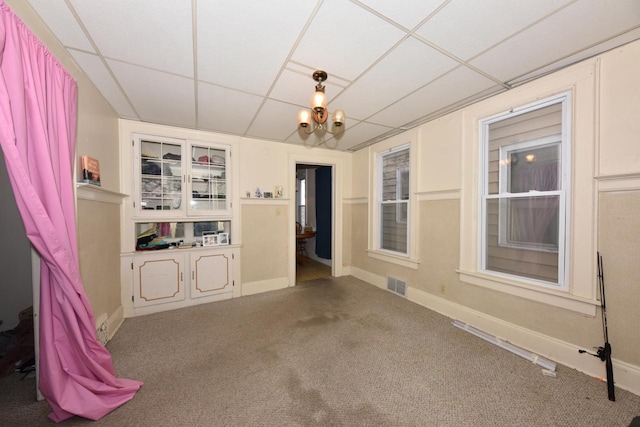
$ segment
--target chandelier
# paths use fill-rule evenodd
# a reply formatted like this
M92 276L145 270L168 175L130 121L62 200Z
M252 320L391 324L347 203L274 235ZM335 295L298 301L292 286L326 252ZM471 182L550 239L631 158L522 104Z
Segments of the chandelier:
M312 77L317 83L316 90L311 99L311 111L304 109L298 113L298 121L299 125L306 134L310 134L315 131L325 131L331 134L338 134L344 130L345 114L343 110L335 110L332 115L331 121L336 129L332 132L326 124L329 114L327 107L327 100L325 94L325 88L321 83L327 80L328 74L324 71L318 70L313 73Z

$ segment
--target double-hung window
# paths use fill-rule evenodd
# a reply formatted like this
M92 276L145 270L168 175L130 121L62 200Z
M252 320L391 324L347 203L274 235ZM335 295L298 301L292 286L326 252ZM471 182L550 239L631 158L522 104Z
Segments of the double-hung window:
M409 147L404 146L378 155L378 217L379 221L378 244L378 249L408 256L408 222L410 193L409 189L410 177L410 156Z
M569 132L569 94L563 94L480 121L482 151L481 208L480 253L482 270L486 273L516 277L529 283L566 289L566 276L569 209L568 205L570 185Z

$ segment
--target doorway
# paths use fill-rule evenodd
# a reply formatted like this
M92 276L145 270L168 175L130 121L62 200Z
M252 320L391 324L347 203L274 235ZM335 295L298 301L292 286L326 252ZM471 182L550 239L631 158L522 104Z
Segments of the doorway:
M295 280L296 284L315 279L332 276L333 258L332 254L334 229L333 224L333 196L334 190L333 167L315 164L296 163L296 189L295 206L296 228L296 271Z

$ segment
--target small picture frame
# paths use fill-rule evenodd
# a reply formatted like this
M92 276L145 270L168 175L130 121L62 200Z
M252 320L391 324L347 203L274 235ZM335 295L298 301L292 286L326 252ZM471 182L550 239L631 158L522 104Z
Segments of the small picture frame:
M219 234L215 234L214 232L203 232L202 237L202 245L205 246L217 246L220 244L219 241Z
M228 233L220 233L216 236L218 236L218 244L221 245L228 245L229 243Z
M275 198L279 199L283 197L283 186L275 186Z
M264 192L263 195L264 198L269 198L269 199L273 198L273 193L271 192Z

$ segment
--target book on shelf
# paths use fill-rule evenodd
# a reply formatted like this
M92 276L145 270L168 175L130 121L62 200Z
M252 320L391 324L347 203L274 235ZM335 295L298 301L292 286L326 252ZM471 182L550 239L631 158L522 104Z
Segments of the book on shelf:
M93 158L86 155L81 155L81 178L80 182L87 183L94 185L101 186L100 175L99 164L98 160Z

